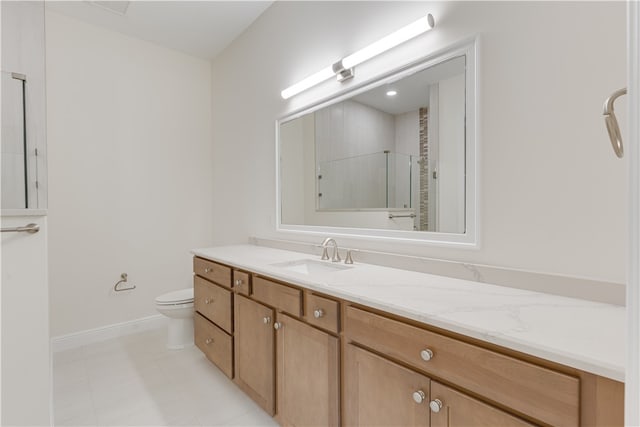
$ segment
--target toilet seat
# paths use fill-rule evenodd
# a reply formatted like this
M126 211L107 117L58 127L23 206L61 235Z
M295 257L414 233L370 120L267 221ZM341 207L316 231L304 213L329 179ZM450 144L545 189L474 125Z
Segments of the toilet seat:
M186 304L193 303L194 299L193 289L192 287L166 293L157 297L155 300L156 305L181 305Z

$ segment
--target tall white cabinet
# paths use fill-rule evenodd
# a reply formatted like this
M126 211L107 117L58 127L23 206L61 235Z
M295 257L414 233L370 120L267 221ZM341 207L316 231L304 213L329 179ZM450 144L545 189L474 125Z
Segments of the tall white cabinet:
M46 171L45 26L44 1L4 1L0 3L2 55L1 60L2 82L2 177L1 224L3 229L19 228L31 223L37 224L40 228L37 233L15 232L2 232L0 307L1 348L0 357L0 425L51 425L51 368L49 318L49 299L47 274Z

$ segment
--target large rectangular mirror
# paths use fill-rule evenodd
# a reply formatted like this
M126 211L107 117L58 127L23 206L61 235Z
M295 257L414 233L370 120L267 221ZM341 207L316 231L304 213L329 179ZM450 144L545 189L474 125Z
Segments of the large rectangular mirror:
M305 231L378 236L475 245L475 65L474 44L468 44L447 51L395 72L339 97L299 112L278 122L279 194L279 227L284 230Z

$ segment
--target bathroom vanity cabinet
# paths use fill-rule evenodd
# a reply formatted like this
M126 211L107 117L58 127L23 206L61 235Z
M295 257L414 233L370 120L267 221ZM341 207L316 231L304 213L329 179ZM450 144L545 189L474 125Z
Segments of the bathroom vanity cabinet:
M227 288L218 282L207 282L195 271L196 301L200 295L207 295L210 283L234 294L224 300L225 308L233 300L233 330L224 329L214 313L204 316L209 305L203 306L196 302L196 343L225 373L232 372L237 385L281 424L286 426L327 425L478 426L520 426L543 425L582 426L623 425L623 383L458 334L327 294L296 284L220 264L213 268L217 280L234 277L233 288ZM212 336L214 330L234 341L232 359L221 357L218 353L230 356L226 341ZM233 360L235 368L226 371L225 360ZM193 263L195 267L206 260L200 260ZM208 345L205 337L214 338ZM220 343L217 353L211 351Z

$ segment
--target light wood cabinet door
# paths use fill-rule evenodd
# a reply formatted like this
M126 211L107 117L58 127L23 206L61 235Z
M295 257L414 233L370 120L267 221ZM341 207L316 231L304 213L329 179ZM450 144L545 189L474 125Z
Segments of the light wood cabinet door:
M339 426L339 342L338 338L314 328L289 316L279 313L276 334L277 352L277 419L283 426Z
M404 426L429 426L429 415L430 379L424 376L351 344L347 344L345 348L343 418L343 426Z
M240 295L236 295L235 300L235 363L236 371L235 380L238 386L266 411L270 416L274 414L275 387L274 380L275 375L274 344L274 331L273 327L274 313L272 309Z
M533 425L511 415L498 409L448 387L433 381L431 384L431 393L432 399L430 404L436 412L432 411L431 418L431 427L465 427L469 426L486 427L532 427Z

